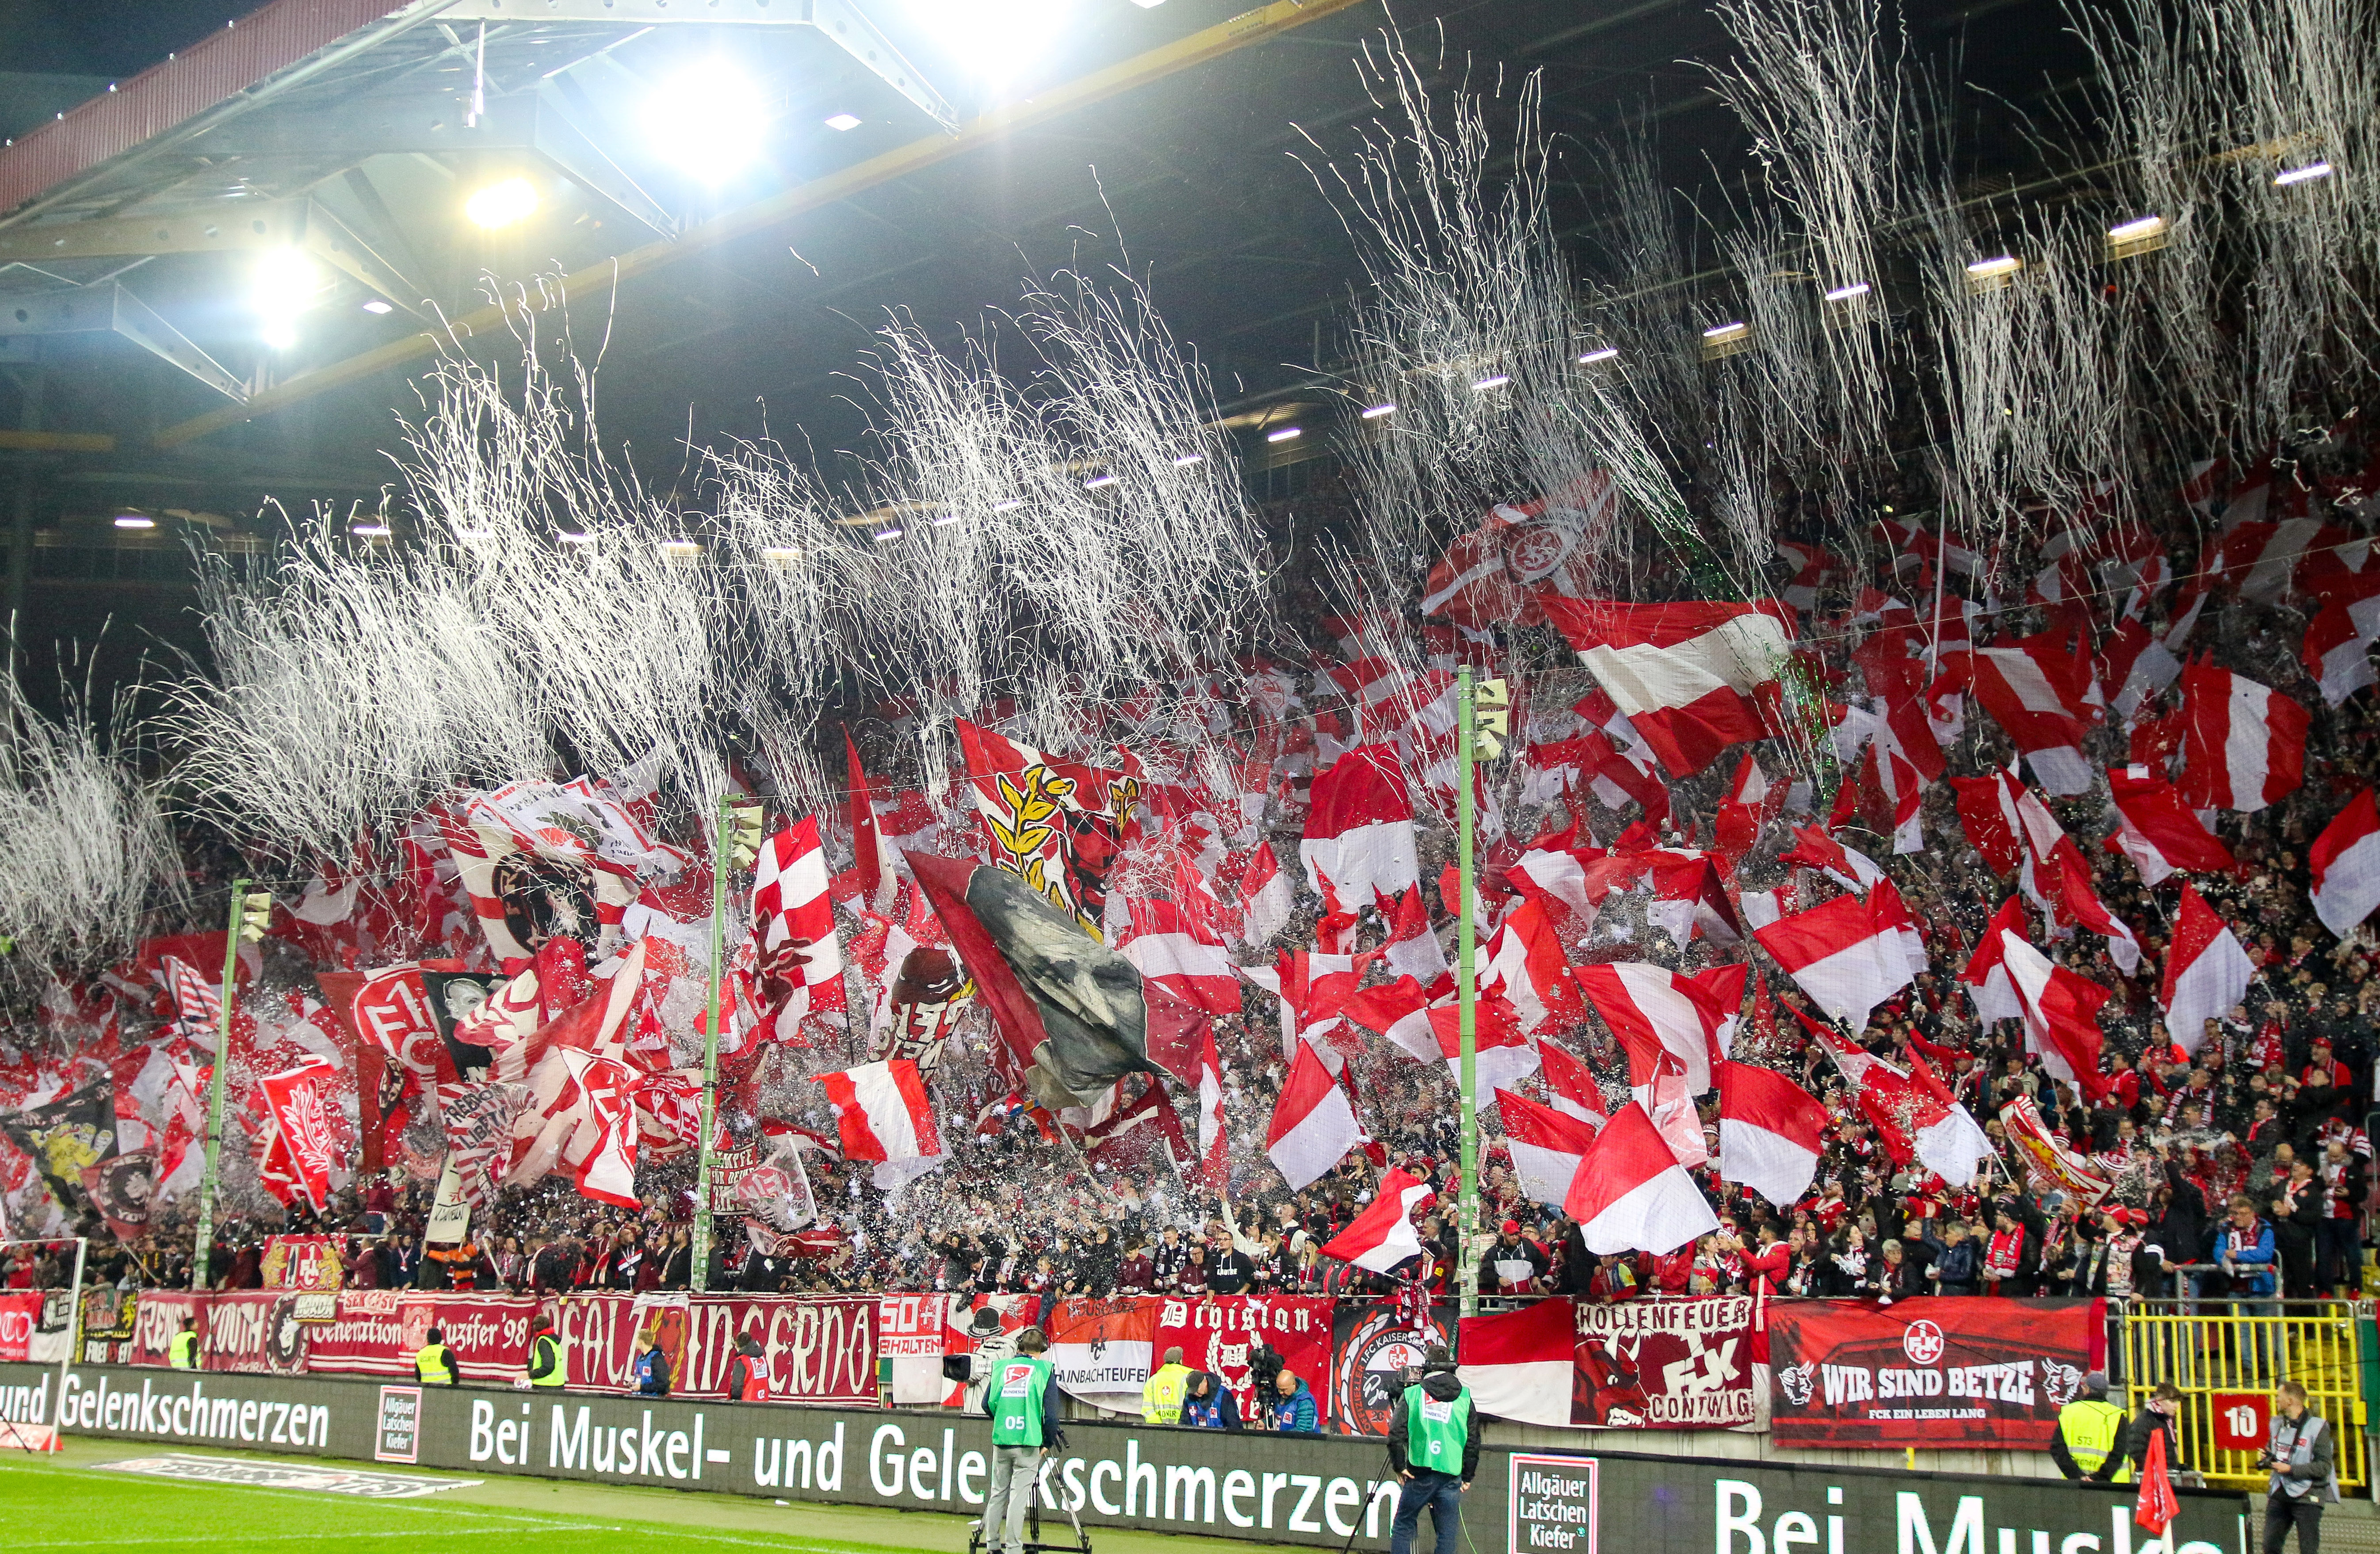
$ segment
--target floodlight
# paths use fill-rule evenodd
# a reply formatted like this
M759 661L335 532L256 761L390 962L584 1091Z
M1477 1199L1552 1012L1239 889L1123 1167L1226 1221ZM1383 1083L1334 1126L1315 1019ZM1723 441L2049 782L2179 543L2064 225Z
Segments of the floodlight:
M1383 402L1361 409L1360 418L1368 419L1378 419L1392 415L1398 407L1392 402Z
M385 539L391 535L391 527L384 523L362 523L351 526L350 533L357 537L370 539Z
M900 527L893 527L874 532L872 539L879 543L894 540L902 537L905 531Z
M2167 224L2162 215L2151 214L2109 228L2107 235L2110 240L2119 244L2133 242L2155 237L2164 231Z
M1617 347L1605 346L1590 350L1581 355L1577 359L1580 364L1595 364L1614 359L1620 354Z
M2009 254L1972 261L1965 267L1967 274L1977 279L1988 279L2016 273L2023 268L2023 261Z
M116 516L113 520L115 528L128 530L147 530L155 528L155 520L144 515L128 513Z
M294 247L267 249L258 255L250 275L250 305L261 320L260 336L266 346L276 350L288 348L298 344L297 316L311 307L323 284L321 271L310 257Z
M1281 443L1294 440L1302 435L1302 428L1292 426L1269 431L1266 435L1266 439L1269 443Z
M1499 373L1487 376L1474 382L1471 386L1475 392L1482 392L1506 386L1511 381L1510 375Z
M1728 342L1742 336L1748 334L1748 325L1741 321L1732 321L1729 322L1705 329L1702 333L1703 339L1716 344Z
M846 112L835 114L826 118L823 122L826 127L835 130L847 132L859 127L863 121L858 116Z
M1086 480L1085 488L1090 490L1096 490L1117 483L1118 478L1111 473L1103 473Z
M366 300L360 305L363 311L376 315L385 315L393 310L393 305L382 298L373 297Z
M652 149L664 160L705 184L721 185L739 174L758 154L771 115L761 93L742 72L723 61L711 60L680 70L647 99L642 120Z
M1872 289L1871 284L1864 282L1855 282L1833 288L1824 293L1824 299L1830 302L1848 301L1868 294Z
M1206 455L1202 453L1194 453L1176 457L1173 462L1177 467L1185 467L1204 462Z
M2277 187L2288 187L2330 176L2333 171L2329 163L2317 161L2296 168L2284 169L2276 175L2273 181Z
M515 176L477 188L466 200L464 208L467 218L480 227L492 229L515 225L534 213L540 204L537 189L527 178Z

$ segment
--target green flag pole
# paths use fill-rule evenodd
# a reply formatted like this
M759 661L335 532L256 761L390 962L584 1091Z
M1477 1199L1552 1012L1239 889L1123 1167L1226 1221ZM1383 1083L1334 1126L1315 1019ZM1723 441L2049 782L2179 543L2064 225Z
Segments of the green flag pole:
M229 896L225 957L218 1012L218 1045L212 1067L204 1147L204 1160L193 1252L191 1289L203 1290L211 1286L210 1269L215 1203L219 1186L219 1160L225 1099L229 1045L233 1023L237 959L249 882L245 878L234 880Z
M700 1130L694 1228L690 1250L690 1282L694 1292L707 1291L708 1264L713 1232L710 1193L717 1098L718 1056L723 988L726 895L732 810L730 797L722 795L718 802L713 847L713 908L711 917L709 1014L705 1030Z
M1476 1042L1475 929L1470 908L1474 894L1474 773L1475 707L1471 670L1465 665L1457 670L1458 738L1456 751L1458 875L1458 980L1461 1189L1458 1202L1455 1264L1460 1316L1475 1316L1477 1281L1470 1268L1478 1210L1475 1074Z

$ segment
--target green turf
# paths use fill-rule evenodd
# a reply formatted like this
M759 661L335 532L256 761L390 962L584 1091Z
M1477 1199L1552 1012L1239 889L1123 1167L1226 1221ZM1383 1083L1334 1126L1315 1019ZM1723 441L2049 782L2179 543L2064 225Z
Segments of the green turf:
M313 1491L175 1481L106 1470L103 1463L169 1453L170 1449L142 1443L69 1437L63 1452L53 1455L0 1454L0 1507L8 1554L43 1550L385 1549L413 1538L423 1548L590 1554L590 1537L603 1547L686 1550L751 1548L807 1551L898 1549L955 1554L966 1548L970 1522L955 1515L801 1502L789 1505L745 1497L503 1476L423 1499L382 1500ZM1245 1554L1249 1545L1138 1532L1093 1529L1094 1554ZM206 1450L187 1454L259 1462L309 1463L402 1475L412 1470L298 1457ZM422 1477L466 1478L472 1475L423 1469Z

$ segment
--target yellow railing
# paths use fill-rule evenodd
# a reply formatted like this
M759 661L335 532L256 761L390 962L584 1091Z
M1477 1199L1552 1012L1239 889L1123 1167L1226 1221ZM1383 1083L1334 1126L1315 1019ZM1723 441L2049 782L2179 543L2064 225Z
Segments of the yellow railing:
M2177 1424L2180 1456L2216 1487L2262 1487L2267 1475L2254 1468L2254 1450L2218 1447L2218 1411L2235 1410L2250 1398L2267 1400L2282 1380L2295 1380L2306 1389L2310 1408L2334 1426L2337 1475L2343 1493L2368 1483L2358 1307L2355 1304L2301 1302L2277 1306L2275 1315L2190 1314L2166 1305L2134 1305L2122 1319L2123 1378L2133 1412L2159 1382L2172 1381L2184 1401Z

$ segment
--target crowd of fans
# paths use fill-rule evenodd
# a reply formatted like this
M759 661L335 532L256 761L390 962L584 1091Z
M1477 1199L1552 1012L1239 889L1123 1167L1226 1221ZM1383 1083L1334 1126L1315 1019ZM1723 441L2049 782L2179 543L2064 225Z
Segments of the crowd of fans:
M1743 1023L1734 1058L1781 1069L1828 1101L1836 1118L1811 1192L1786 1209L1700 1170L1721 1229L1665 1255L1593 1256L1558 1207L1528 1200L1512 1175L1491 1106L1483 1106L1483 1242L1461 1261L1451 1230L1460 1116L1450 1077L1350 1028L1343 1038L1376 1149L1292 1192L1263 1154L1264 1132L1287 1066L1271 999L1250 990L1242 1015L1216 1019L1232 1165L1227 1196L1196 1188L1160 1157L1112 1161L1043 1136L1023 1117L977 1132L964 1123L991 1095L979 1025L964 1026L938 1078L951 1153L935 1172L888 1195L871 1185L868 1166L808 1158L820 1232L796 1248L763 1251L723 1217L706 1288L768 1293L1377 1293L1415 1278L1439 1290L1470 1280L1489 1295L1569 1294L1599 1301L1762 1289L1786 1296L2108 1296L2264 1302L2358 1293L2362 1285L2380 946L2368 924L2341 941L2314 920L2307 892L2306 844L2376 771L2374 692L2327 710L2297 658L2303 615L2225 596L2198 629L2226 663L2294 696L2313 711L2305 784L2268 809L2219 819L2238 871L2194 880L2259 965L2247 1000L2190 1041L2161 1026L2155 993L2180 878L2148 889L2127 859L2096 845L2111 827L2101 797L2050 802L2091 859L2100 898L2140 935L2140 970L2125 977L2088 932L2051 944L2052 956L2114 992L2100 1016L2112 1087L2095 1103L2046 1074L2014 1021L1982 1026L1957 975L2010 886L1966 842L1945 783L1927 791L1921 850L1887 856L1890 839L1841 834L1874 850L1922 925L1933 968L1875 1014L1861 1044L1900 1062L1919 1043L1998 1147L1974 1182L1956 1188L1888 1149L1797 1019ZM402 1172L342 1190L322 1215L235 1213L219 1222L209 1281L226 1289L258 1284L264 1235L309 1231L344 1238L349 1284L516 1292L678 1289L693 1284L691 1160L646 1165L638 1213L580 1198L559 1175L484 1207L461 1246L424 1245L431 1184ZM1391 1279L1364 1273L1320 1252L1363 1208L1388 1162L1431 1184L1421 1258ZM101 1241L88 1277L152 1287L187 1284L191 1266L188 1205L176 1204L131 1244ZM2113 1182L2102 1201L2083 1205L2034 1172L2001 1131L2000 1107L2030 1096L2052 1132ZM1618 902L1570 944L1574 959L1658 958L1691 968L1735 955L1697 941L1680 948ZM1631 819L1581 795L1578 810L1507 808L1506 859L1529 819L1551 829L1580 819L1607 841ZM1988 719L1972 709L1950 760L1960 773L2006 767L2013 752ZM1618 1103L1626 1100L1626 1060L1594 1023L1565 1034ZM1711 810L1711 776L1675 785L1668 844L1691 845ZM63 1283L55 1249L0 1251L0 1283ZM2178 572L2196 566L2199 519L2178 504L2158 521ZM1739 866L1747 890L1783 877L1773 838ZM1856 635L1836 627L1810 636L1824 662L1840 667ZM2113 724L2092 734L2094 758L2120 765L2125 735ZM1445 835L1424 829L1423 879L1449 861ZM1276 809L1275 850L1294 858L1298 817ZM1782 1005L1801 995L1744 941ZM1358 945L1378 946L1387 926L1366 912ZM1313 902L1281 941L1311 942ZM2010 605L2002 630L2037 626L2033 612ZM1491 845L1482 888L1496 892L1500 857Z

